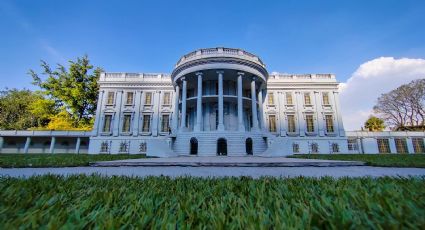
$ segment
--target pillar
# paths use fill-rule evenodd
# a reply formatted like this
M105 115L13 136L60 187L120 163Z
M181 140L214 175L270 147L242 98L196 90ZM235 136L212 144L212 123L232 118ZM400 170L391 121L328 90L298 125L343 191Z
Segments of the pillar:
M101 122L102 118L101 111L102 111L102 107L104 99L104 90L103 90L99 92L99 95L97 103L96 112L96 116L94 126L92 131L92 135L96 137L99 131L99 129L98 131L100 125L98 124Z
M280 136L286 136L286 130L287 124L285 124L285 120L286 120L284 116L283 111L285 111L285 106L284 101L283 92L278 92L278 118L279 120L278 125L279 123Z
M133 132L133 136L137 137L139 133L139 129L140 113L140 106L142 98L142 91L137 90L136 92L135 101L135 109L133 119L133 126L132 130Z
M253 130L257 130L258 128L258 123L257 108L256 93L255 78L253 78L251 82L251 97L252 121L252 128Z
M152 136L158 136L158 128L160 125L160 106L161 100L160 102L161 95L161 91L156 91L153 95L153 106L152 125ZM162 120L162 117L161 118Z
M198 72L196 73L197 77L197 110L196 123L194 129L194 131L198 131L198 132L202 130L202 72Z
M238 91L237 96L238 96L237 100L238 112L238 130L241 131L245 132L245 129L243 121L243 93L242 84L243 86L242 76L245 74L242 72L237 72L238 76L237 87Z
M295 93L297 108L296 106L298 124L299 136L305 136L305 131L306 125L305 120L303 114L304 106L304 102L303 93L301 92L297 92Z
M75 153L78 154L79 154L80 149L81 139L79 136L77 139L75 150Z
M341 108L340 105L338 91L334 91L333 93L334 97L334 103L336 115L338 126L339 137L340 136L345 136L345 132L342 119L340 108Z
M325 131L324 129L325 125L324 124L324 120L322 112L322 102L320 92L316 91L314 92L315 108L317 122L315 123L317 128L316 129L320 137L325 135Z
M3 148L4 142L4 137L1 137L0 135L0 153L1 153Z
M259 127L265 131L264 121L263 112L263 92L261 88L261 86L258 93L258 101L259 117Z
M182 130L185 130L186 126L186 107L187 89L187 82L185 78L182 78L183 85L182 94L182 105L181 122L181 126Z
M121 114L122 100L123 91L122 90L117 92L116 108L116 112L113 121L113 136L115 136L115 137L119 135L120 125L121 118Z
M50 146L49 153L53 154L54 152L54 148L56 139L57 138L53 137L52 136Z
M224 71L217 71L218 77L218 84L219 88L218 93L218 108L219 114L218 131L224 131L224 118L223 109L224 105L223 98L223 77Z
M27 137L26 140L24 148L24 153L27 154L30 146L31 141L31 137Z
M174 103L173 120L172 129L173 133L176 133L178 129L178 122L179 104L179 99L180 87L176 84L175 90Z

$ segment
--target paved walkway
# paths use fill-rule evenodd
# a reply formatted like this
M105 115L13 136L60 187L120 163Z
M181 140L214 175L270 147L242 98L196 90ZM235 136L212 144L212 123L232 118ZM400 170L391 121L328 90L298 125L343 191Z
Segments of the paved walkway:
M158 158L127 159L123 160L110 161L94 162L90 166L106 167L129 166L187 166L198 167L202 166L225 167L304 167L308 166L325 167L350 166L362 166L366 164L364 162L354 161L323 160L315 159L304 159L280 157L239 156L222 156L200 157L180 156L182 157Z
M360 177L369 176L373 177L392 176L400 176L404 177L411 176L425 176L425 168L396 168L380 167L360 166L338 167L183 167L171 166L169 167L79 167L57 168L20 168L10 169L0 168L0 175L16 177L27 177L35 175L55 174L62 175L83 174L90 175L94 173L107 176L118 175L147 177L145 176L161 176L161 175L174 177L183 176L208 177L243 176L249 176L255 178L263 176L284 177L296 177L300 176L315 177L331 176L336 178L343 177Z

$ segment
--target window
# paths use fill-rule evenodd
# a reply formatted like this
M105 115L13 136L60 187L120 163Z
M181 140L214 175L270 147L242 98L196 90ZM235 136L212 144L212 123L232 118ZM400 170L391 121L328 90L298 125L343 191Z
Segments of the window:
M114 99L115 93L113 92L108 92L107 103L107 105L113 105L114 103Z
M286 104L289 105L293 105L292 93L288 92L284 95L286 95Z
M109 133L111 131L111 127L112 115L105 115L104 118L103 130L102 131L106 133Z
M397 153L408 153L407 143L405 138L395 138L396 149Z
M165 92L164 95L163 100L163 104L166 105L170 105L171 103L170 97L171 99L170 94L169 92Z
M133 99L134 97L134 93L132 92L127 92L126 104L129 105L133 105L133 100L135 99Z
M339 145L336 143L332 143L332 152L334 153L338 153L339 151Z
M274 115L269 115L269 131L272 132L276 132L276 116Z
M311 105L311 100L310 93L304 93L304 101L305 105Z
M325 105L329 105L330 104L329 101L329 94L326 92L325 91L322 95L323 103Z
M147 92L145 95L145 104L147 105L151 105L152 103L152 93L151 92Z
M101 145L100 152L104 153L108 153L109 151L109 145L107 141L105 141L101 143Z
M386 139L380 138L382 139L377 139L377 141L379 153L389 153L391 152L390 150L389 141L390 140Z
M332 133L334 132L333 117L332 115L325 115L326 127L326 132L328 133Z
M416 153L424 153L425 148L424 143L424 142L423 138L412 138L412 142L415 154Z
M311 153L318 153L319 152L319 148L317 143L313 143L310 145L311 149Z
M139 152L142 153L146 153L147 149L147 145L146 142L142 142L141 144L140 142L139 148Z
M314 124L313 115L306 115L307 133L308 132L314 132Z
M295 122L295 118L294 115L287 115L288 125L288 132L292 132L292 133L296 132Z
M150 132L150 115L143 115L143 123L142 132Z
M127 115L124 115L123 121L122 132L130 132L131 119L131 115L129 114L125 114Z
M299 144L297 143L293 143L292 147L293 151L293 153L299 153Z
M350 151L354 151L358 150L358 146L357 139L349 139L347 140L348 150Z
M269 93L268 96L268 104L270 105L274 105L274 94L273 93Z
M124 141L125 142L121 142L120 144L119 151L121 153L128 153L128 143Z
M169 130L169 115L167 114L168 115L163 115L162 117L161 132L168 132Z

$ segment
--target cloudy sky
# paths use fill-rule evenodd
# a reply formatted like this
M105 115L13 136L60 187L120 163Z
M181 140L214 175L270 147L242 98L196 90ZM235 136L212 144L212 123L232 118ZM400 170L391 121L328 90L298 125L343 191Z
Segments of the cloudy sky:
M97 1L76 0L72 1L42 0L37 1L15 0L0 0L0 88L26 88L35 89L27 73L30 68L39 71L39 60L43 59L52 64L59 63L65 64L69 60L87 54L94 65L102 67L107 71L146 72L170 72L180 56L197 48L221 46L242 48L261 56L270 72L299 73L334 73L341 84L341 100L346 130L358 129L369 115L377 97L381 94L411 80L425 77L425 1L395 0L319 1L249 1L201 1L197 0L179 1L129 1L125 0Z

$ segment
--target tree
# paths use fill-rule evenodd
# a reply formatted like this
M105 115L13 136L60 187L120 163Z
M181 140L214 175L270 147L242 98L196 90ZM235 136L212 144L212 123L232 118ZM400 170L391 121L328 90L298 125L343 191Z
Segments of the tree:
M38 103L39 101L44 99L40 94L31 92L31 91L26 89L22 90L14 89L6 89L0 92L0 129L11 130L25 130L39 125L40 121L45 119L46 117L39 112L33 113L33 108L38 106L34 106L34 103Z
M384 121L394 129L399 129L403 130L407 127L424 127L425 117L425 79L418 79L420 80L415 80L407 84L401 86L387 93L383 94L378 98L377 103L374 107L374 112L384 119Z
M39 86L49 96L68 111L72 115L73 123L73 127L85 126L89 124L95 112L96 108L98 92L98 87L97 82L102 69L98 67L92 71L93 67L90 63L87 55L74 61L69 61L69 71L62 65L58 64L56 69L52 70L49 64L44 61L41 61L41 66L43 70L42 75L48 76L44 81L34 70L28 70L33 79L33 84Z
M384 120L383 120L379 118L374 116L370 116L367 121L366 121L364 125L367 130L368 128L368 131L381 131L385 129Z

